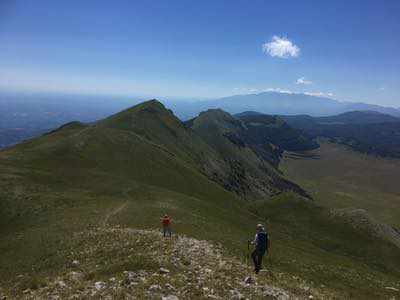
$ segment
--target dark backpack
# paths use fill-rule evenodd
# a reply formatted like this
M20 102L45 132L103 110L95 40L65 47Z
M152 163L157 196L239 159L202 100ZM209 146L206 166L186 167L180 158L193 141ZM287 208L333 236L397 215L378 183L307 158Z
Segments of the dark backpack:
M268 249L268 235L267 233L263 231L264 232L259 232L257 235L257 250L263 253L265 253Z

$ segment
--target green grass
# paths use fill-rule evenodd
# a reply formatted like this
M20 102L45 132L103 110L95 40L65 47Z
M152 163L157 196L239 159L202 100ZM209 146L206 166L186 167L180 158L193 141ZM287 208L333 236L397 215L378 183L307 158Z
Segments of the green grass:
M396 267L400 259L400 250L393 245L382 241L377 242L373 237L353 229L328 217L326 209L316 206L312 203L305 202L301 199L296 199L295 195L283 195L269 202L262 202L253 204L251 209L265 216L268 221L272 238L275 242L272 255L275 263L282 269L290 273L295 273L312 281L319 285L328 283L336 289L346 291L351 287L356 289L366 297L370 293L374 293L383 288L377 282L382 278L393 280L399 279L400 274ZM364 277L365 271L369 275Z
M400 190L398 184L400 176L400 160L379 158L353 151L343 146L322 141L321 148L310 153L319 158L306 157L296 158L287 155L280 166L285 175L299 184L311 193L321 205L332 208L348 208L352 207L365 209L380 221L400 228Z
M271 162L261 158L260 155L255 152L252 147L244 143L245 139L241 137L244 125L240 121L224 111L218 109L214 109L200 114L197 118L193 119L188 124L193 131L198 135L213 149L218 153L219 160L224 162L217 168L213 170L210 175L228 189L240 195L242 199L251 200L262 198L266 199L275 194L284 191L298 188L284 181L284 180ZM277 153L273 154L269 146L265 145L265 152L271 151L271 157L276 157ZM231 142L233 141L226 136L232 136L239 144Z
M0 286L11 288L16 277L22 273L28 278L26 286L33 285L44 278L64 271L73 258L74 248L85 249L85 240L78 244L72 244L72 236L88 229L110 224L136 228L159 228L161 216L166 212L173 217L173 230L178 233L222 243L229 253L242 258L247 249L247 240L253 237L255 224L267 220L272 240L271 258L265 264L275 273L283 272L306 279L316 285L335 289L342 293L372 299L389 295L383 286L395 286L400 274L393 266L400 265L399 250L381 240L374 240L345 225L329 220L325 209L316 206L293 194L283 194L268 202L263 201L251 203L241 200L206 177L196 163L198 157L188 153L184 155L171 151L175 138L180 142L181 128L175 127L173 121L169 120L171 128L163 133L178 131L162 139L167 141L161 145L123 128L73 126L0 152L0 254ZM126 260L119 257L113 262L114 253L100 247L95 255L108 263L95 270L91 276L103 276L126 267L149 268L155 267L145 261L143 266L137 259ZM151 124L151 130L157 130L157 124ZM209 149L203 144L199 144L200 149Z

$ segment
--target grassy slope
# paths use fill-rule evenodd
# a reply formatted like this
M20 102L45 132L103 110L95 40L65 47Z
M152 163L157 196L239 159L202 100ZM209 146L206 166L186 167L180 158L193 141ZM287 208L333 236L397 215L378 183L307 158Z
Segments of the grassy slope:
M400 161L395 159L388 159L378 158L353 151L343 146L322 141L320 149L310 152L313 156L298 158L287 155L281 164L281 168L287 176L309 191L322 205L334 208L345 208L354 207L367 209L374 217L383 222L400 227L400 190L398 184L398 178L400 178Z
M15 276L22 273L35 274L36 278L58 272L66 266L69 258L63 249L70 249L70 234L95 226L105 226L109 223L139 228L158 228L159 218L166 211L174 217L174 229L178 232L199 238L219 241L232 253L240 256L246 252L246 239L252 234L255 223L268 217L273 241L272 266L270 261L266 264L275 272L284 272L302 277L318 286L322 284L337 289L338 295L351 293L371 297L391 295L383 286L394 285L399 272L389 267L399 264L398 250L385 243L370 240L346 227L340 227L323 217L325 213L290 194L280 196L269 204L262 202L250 206L202 175L190 153L173 152L168 144L175 134L165 137L165 145L160 145L126 128L101 124L89 127L76 124L71 124L60 130L10 149L0 152L0 232L2 236L0 243L0 285L12 287ZM381 262L365 259L368 257L386 257ZM171 122L171 129L177 130L176 136L182 134ZM161 130L153 123L151 130ZM369 250L365 253L359 250L367 246ZM180 139L172 144L177 145Z
M3 238L0 243L2 273L3 279L17 273L30 271L32 263L36 265L36 269L47 271L62 264L55 254L59 242L64 243L65 237L72 232L88 226L103 224L104 217L117 206L127 203L125 210L120 214L121 222L137 227L158 227L160 216L166 212L174 215L177 231L218 240L229 227L228 224L237 223L236 231L244 235L249 218L242 214L239 200L200 173L190 151L175 150L184 139L178 138L174 141L174 137L185 134L176 122L164 114L159 124L152 118L152 124L144 124L142 128L159 133L162 145L146 138L146 131L139 135L130 130L125 120L107 120L95 126L87 127L72 125L50 134L7 150L0 153L1 177L1 230ZM228 235L224 241L232 244L235 238ZM195 145L203 149L203 144L199 143ZM135 124L135 128L140 130L140 124ZM119 128L113 125L121 125L126 128ZM144 121L138 117L135 122ZM177 132L168 135L173 129ZM138 112L133 110L130 115ZM186 143L185 147L192 147Z
M247 128L245 132L248 140L255 144L264 144L269 142L280 147L281 149L289 151L310 150L318 148L318 144L310 137L306 135L301 131L290 127L284 120L277 116L264 115L260 114L261 115L246 115L239 117L245 124Z
M246 199L258 199L262 198L266 199L283 191L295 191L302 195L306 196L303 190L295 184L285 179L277 170L273 164L259 155L247 144L243 142L241 134L245 127L244 123L220 109L206 111L202 113L196 118L188 122L189 127L200 136L209 145L219 153L220 157L229 165L225 169L225 174L229 174L227 178L223 178L222 183L229 190L234 191ZM268 152L273 150L264 149Z

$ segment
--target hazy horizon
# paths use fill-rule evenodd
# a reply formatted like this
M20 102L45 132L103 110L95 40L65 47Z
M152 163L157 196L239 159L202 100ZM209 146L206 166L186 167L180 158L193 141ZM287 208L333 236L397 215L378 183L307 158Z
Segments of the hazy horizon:
M300 93L281 91L262 91L254 93L242 94L233 94L220 97L203 97L177 96L172 96L168 97L161 95L123 95L100 93L102 94L92 93L73 92L53 91L40 91L6 90L0 89L0 96L8 96L12 95L18 97L26 96L25 100L35 100L41 97L56 99L57 97L61 102L64 98L75 99L85 99L85 101L89 100L92 102L108 100L107 101L121 102L132 101L132 105L145 101L155 99L167 104L180 103L198 103L234 97L239 96L243 96L260 95L266 93L272 93L310 96L318 98L327 99L340 103L359 104L366 104L377 105L383 107L400 109L400 103L398 106L394 105L377 104L360 101L351 101L344 99L335 99L337 98L321 95L315 95L298 92Z

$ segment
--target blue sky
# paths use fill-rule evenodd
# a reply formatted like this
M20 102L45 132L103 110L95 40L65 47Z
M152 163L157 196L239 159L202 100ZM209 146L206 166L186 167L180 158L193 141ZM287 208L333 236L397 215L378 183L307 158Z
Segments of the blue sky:
M108 1L0 0L0 90L40 91L171 97L214 97L271 90L310 93L330 96L337 99L400 106L400 0L375 1L364 0L306 1Z

